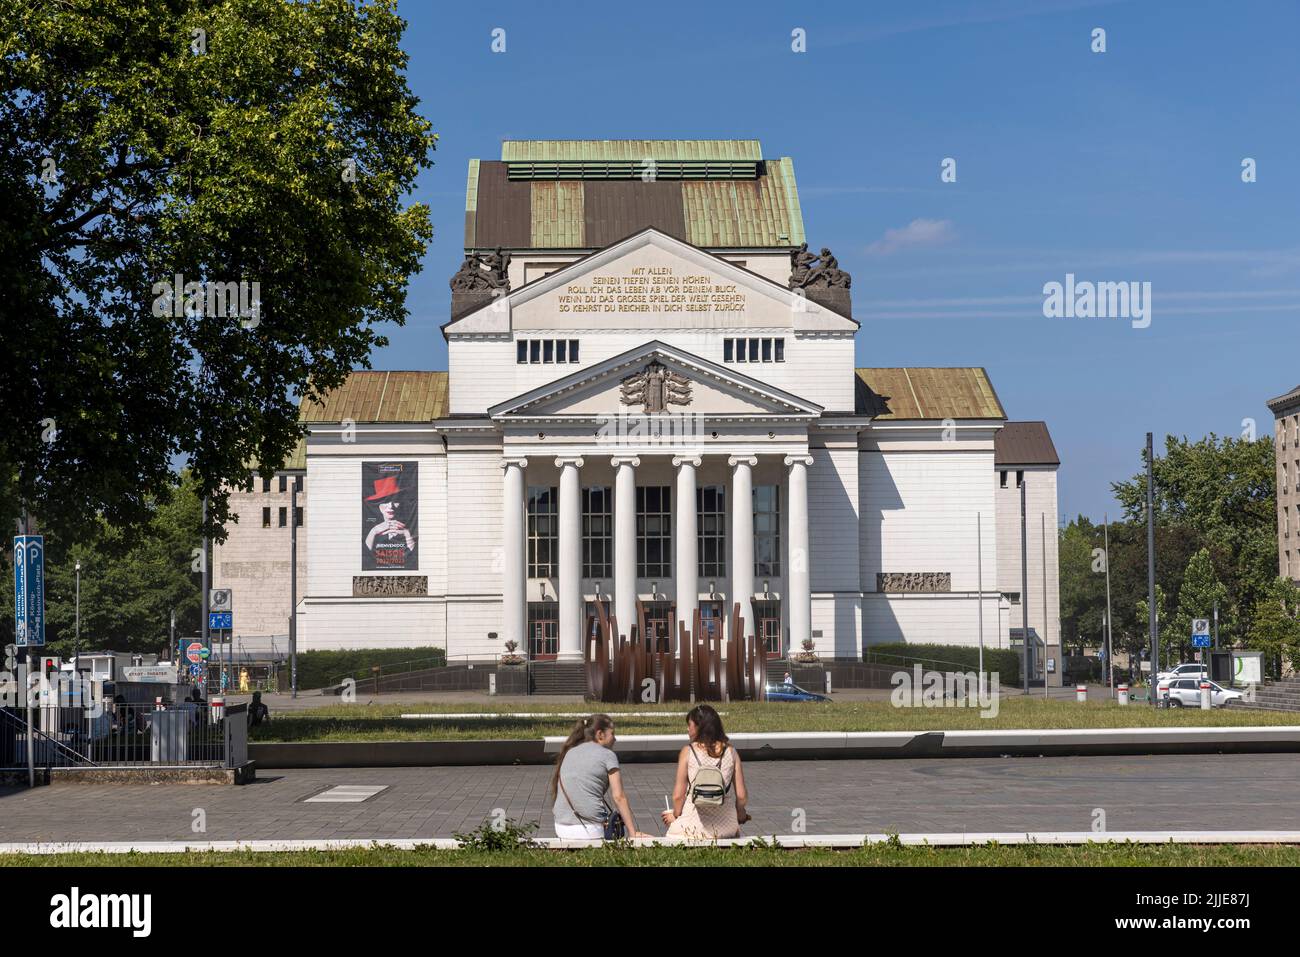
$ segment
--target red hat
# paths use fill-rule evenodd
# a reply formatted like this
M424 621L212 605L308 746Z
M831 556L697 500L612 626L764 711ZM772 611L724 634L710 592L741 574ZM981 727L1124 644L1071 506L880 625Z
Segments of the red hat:
M390 498L401 493L396 476L386 476L374 481L374 494L366 498L366 501L375 501Z

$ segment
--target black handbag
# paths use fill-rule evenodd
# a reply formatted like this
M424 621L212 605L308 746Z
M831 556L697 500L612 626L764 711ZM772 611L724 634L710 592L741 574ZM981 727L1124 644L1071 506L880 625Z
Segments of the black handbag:
M603 825L603 840L620 840L627 837L626 825L621 816L605 803L605 807L609 814ZM574 815L579 821L585 824L601 823L585 818L577 812L563 784L562 778L557 777L560 790Z

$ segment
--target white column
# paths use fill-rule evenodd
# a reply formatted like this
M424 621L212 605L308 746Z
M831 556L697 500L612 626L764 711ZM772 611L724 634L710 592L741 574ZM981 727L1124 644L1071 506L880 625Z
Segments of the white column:
M752 601L754 556L753 523L752 468L758 463L755 456L743 457L729 457L728 464L733 468L732 485L731 571L732 595L726 614L730 621L730 605L738 602L744 621L744 638L757 633Z
M636 524L635 469L641 464L638 457L613 457L610 464L616 468L614 510L614 612L620 634L630 636L632 627L636 624Z
M813 461L811 456L788 456L783 460L788 469L788 547L786 569L790 630L787 653L798 652L803 641L811 636L811 606L807 470Z
M673 457L672 464L677 469L676 492L676 510L674 536L675 552L674 572L676 591L676 620L672 624L672 647L676 649L677 621L685 622L687 629L694 629L693 621L698 602L698 574L696 484L696 471L702 460L698 457Z
M579 471L584 461L580 458L556 458L556 466L560 469L559 498L558 570L557 596L559 604L558 629L558 661L579 661L583 660L582 637L581 575L581 504Z
M526 458L504 460L503 501L503 640L515 640L518 644L517 653L526 657L530 654L526 629L526 590L524 472L526 465Z

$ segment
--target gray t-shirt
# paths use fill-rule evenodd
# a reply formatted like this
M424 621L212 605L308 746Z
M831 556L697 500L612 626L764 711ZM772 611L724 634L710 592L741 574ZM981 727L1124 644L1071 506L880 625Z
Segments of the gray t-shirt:
M572 748L565 756L561 766L560 777L564 790L558 788L553 811L556 824L571 825L594 822L605 823L610 813L605 797L609 789L609 775L619 769L619 763L614 751L595 742L586 742ZM581 815L585 822L578 819L577 815Z

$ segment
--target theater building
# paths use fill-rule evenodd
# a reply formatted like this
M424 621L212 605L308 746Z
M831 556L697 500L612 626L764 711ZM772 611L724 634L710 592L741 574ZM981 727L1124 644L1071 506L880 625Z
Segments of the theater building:
M534 141L504 143L500 160L470 161L463 261L451 281L447 371L359 371L322 402L306 405L307 552L299 613L300 648L445 645L450 660L496 659L512 640L528 658L580 662L586 616L601 601L624 631L641 621L647 642L672 650L678 620L726 635L733 604L773 656L798 651L807 639L824 658L858 659L866 646L896 641L1007 645L1020 622L999 564L1019 542L1019 499L1001 494L998 437L1008 417L984 368L858 367L855 356L873 354L851 305L851 279L829 251L807 243L791 159L764 158L756 141ZM1032 487L1051 536L1047 599L1030 594L1032 640L1057 639L1055 461L1046 461L1039 441L1018 444L1037 460L1010 465L1052 478Z

